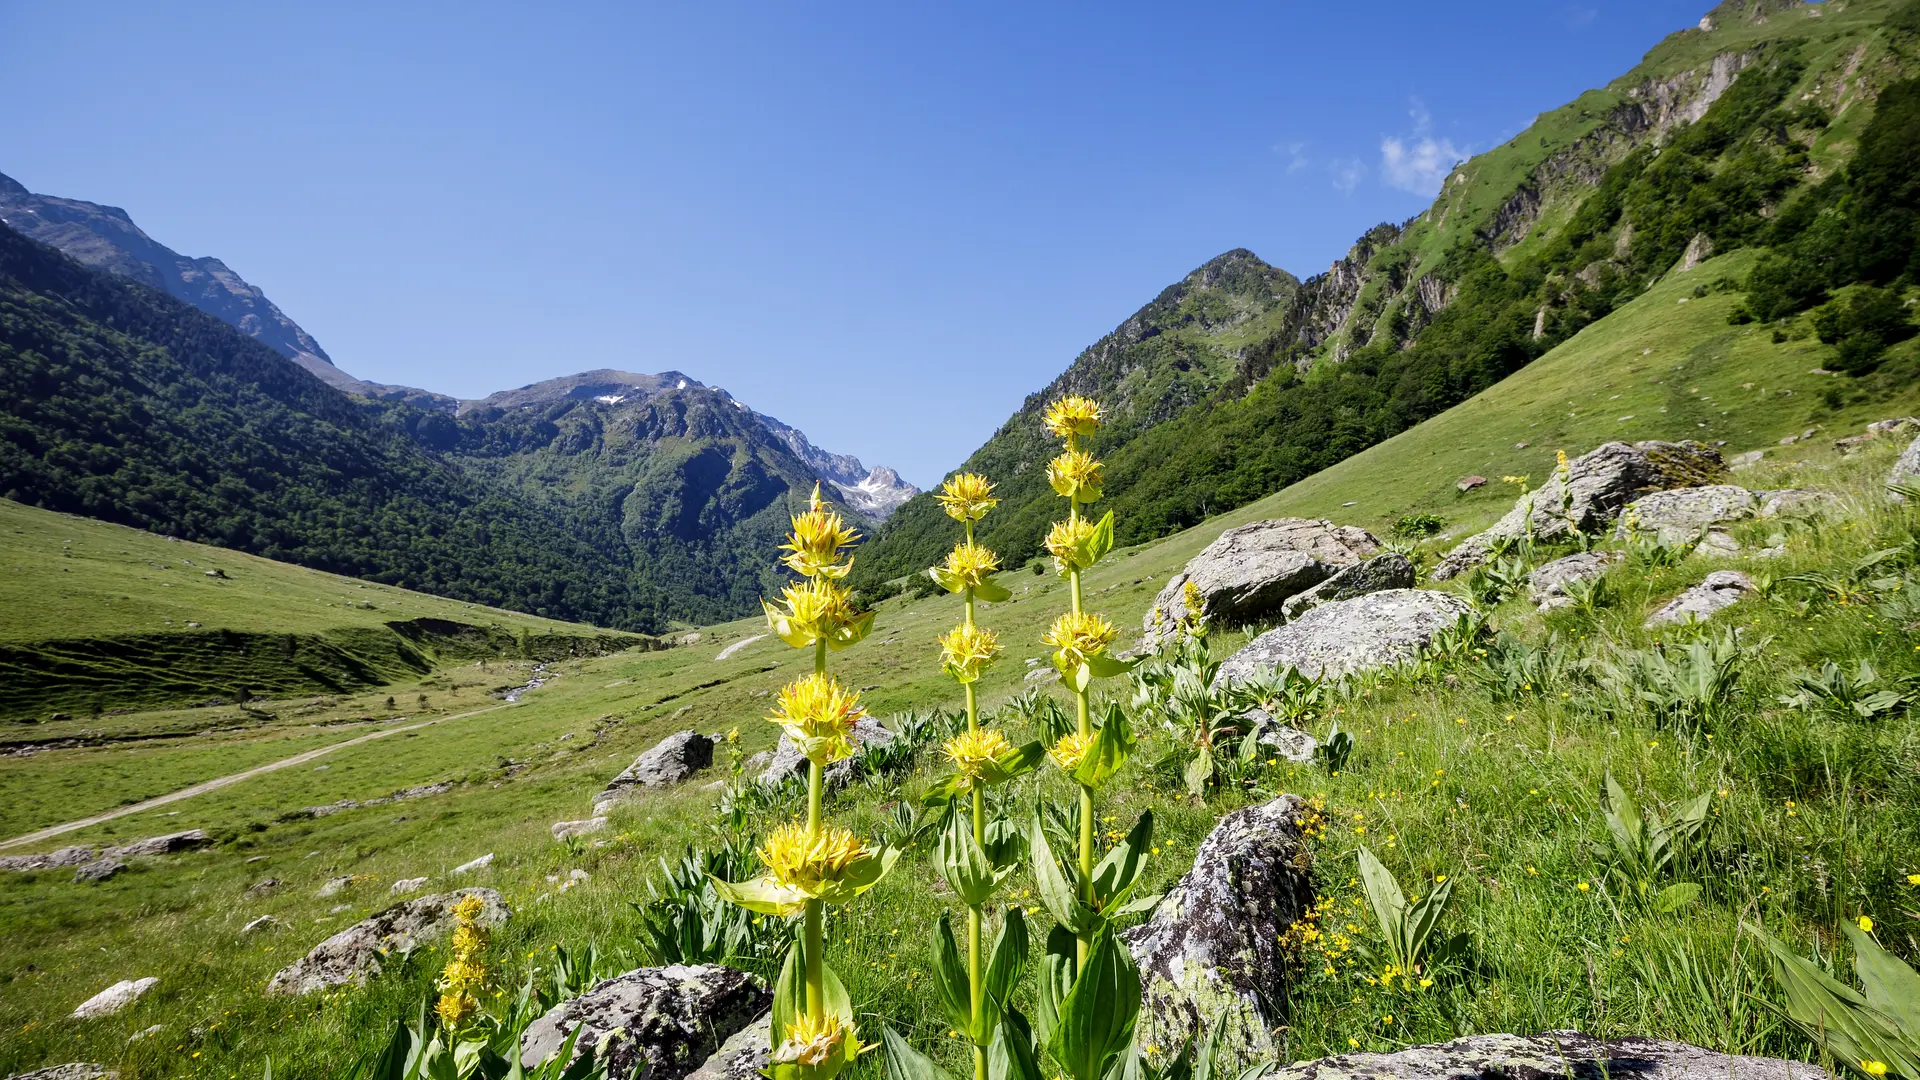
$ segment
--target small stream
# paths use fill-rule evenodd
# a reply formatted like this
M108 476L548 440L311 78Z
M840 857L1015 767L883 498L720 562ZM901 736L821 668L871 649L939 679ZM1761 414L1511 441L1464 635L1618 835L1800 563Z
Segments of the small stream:
M549 666L543 663L535 664L528 683L508 689L500 695L506 703L516 703L524 693L542 686L548 681Z

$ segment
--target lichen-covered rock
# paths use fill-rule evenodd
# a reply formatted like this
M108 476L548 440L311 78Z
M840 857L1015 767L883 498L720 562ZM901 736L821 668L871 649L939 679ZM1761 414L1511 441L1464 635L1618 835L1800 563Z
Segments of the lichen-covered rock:
M1735 604L1754 588L1748 575L1738 571L1720 570L1707 575L1701 583L1688 589L1651 615L1644 624L1647 629L1669 624L1702 621Z
M1256 740L1272 756L1296 763L1306 763L1312 760L1319 744L1316 738L1310 734L1288 726L1261 709L1254 708L1241 713L1240 717L1256 735Z
M1227 1017L1224 1044L1235 1059L1272 1058L1277 1051L1269 1034L1283 1019L1274 1013L1287 999L1296 966L1281 939L1313 902L1309 855L1300 835L1307 806L1298 796L1285 796L1268 803L1238 810L1222 819L1199 847L1193 866L1157 906L1149 921L1122 934L1141 970L1143 1000L1137 1040L1147 1045L1179 1046L1190 1033L1205 1032L1218 1017Z
M1622 556L1613 550L1575 553L1539 566L1528 574L1530 597L1541 612L1573 604L1567 593L1566 587L1570 582L1591 580L1601 576Z
M688 1080L761 1080L770 1062L771 1052L770 1034L771 1019L768 1013L727 1039L701 1066L688 1076Z
M1490 1034L1387 1053L1344 1054L1285 1066L1270 1075L1276 1080L1628 1080L1832 1080L1824 1069L1797 1061L1722 1054L1682 1043L1636 1037L1600 1041L1573 1031L1553 1031L1534 1036Z
M203 830L194 829L143 839L128 845L107 849L102 855L121 858L169 854L211 846L213 841Z
M157 977L144 977L136 980L122 980L94 995L76 1007L71 1015L71 1019L91 1019L115 1014L124 1010L159 983Z
M1555 472L1538 490L1520 498L1506 516L1486 531L1465 540L1446 555L1434 571L1433 578L1444 581L1485 562L1498 540L1517 540L1528 534L1529 523L1536 539L1562 539L1577 528L1581 533L1596 534L1612 522L1626 504L1644 492L1712 484L1725 472L1719 452L1704 443L1650 441L1633 444L1610 442L1569 461L1567 482Z
M1293 668L1311 678L1342 675L1353 671L1392 665L1415 658L1437 632L1454 625L1473 608L1465 598L1430 590L1394 589L1323 604L1308 611L1294 621L1259 636L1224 661L1215 679L1221 686L1241 682L1259 670Z
M1761 501L1757 516L1764 519L1810 517L1829 512L1837 507L1838 501L1831 495L1825 492L1799 489L1780 489L1755 493Z
M1896 485L1910 487L1920 483L1920 438L1916 438L1902 453L1890 471L1887 482L1889 486ZM1894 501L1904 501L1904 496L1897 493L1890 493Z
M267 986L270 993L305 994L330 987L362 982L380 970L383 954L416 948L451 932L455 923L452 908L468 895L477 896L484 902L478 922L490 928L504 923L512 912L494 889L471 888L415 898L388 908L324 940L296 962L275 974Z
M1282 605L1282 615L1288 621L1321 604L1386 590L1412 588L1416 583L1416 571L1410 559L1403 554L1388 552L1359 563L1339 568L1329 577L1308 589L1287 599Z
M860 757L872 749L890 744L898 736L880 722L870 717L862 717L854 724L853 735L856 751L854 756L832 763L825 771L825 778L830 787L838 787L853 778ZM792 740L783 732L772 755L757 781L763 785L776 786L790 778L805 775L808 763Z
M595 800L596 807L609 803L631 788L663 786L679 782L712 765L714 739L689 729L668 735L635 759L628 768L613 779Z
M1219 625L1240 625L1279 615L1285 600L1322 582L1340 567L1354 565L1379 553L1379 541L1366 530L1322 520L1287 518L1256 522L1226 530L1166 582L1144 620L1143 630L1150 644L1171 632L1170 628L1187 614L1185 595L1189 582L1199 591L1204 614Z
M1629 503L1622 511L1615 535L1623 538L1632 533L1651 534L1667 545L1693 541L1713 527L1752 518L1761 503L1752 491L1728 484L1651 492Z
M91 846L69 846L57 849L53 852L27 855L0 856L0 870L29 871L75 867L91 862L97 857Z
M680 1080L705 1062L729 1039L768 1009L772 994L751 975L718 965L675 965L637 969L600 983L582 995L559 1004L527 1028L520 1045L522 1067L533 1068L557 1054L571 1033L580 1030L574 1048L575 1060L609 1033L621 1029L604 1056L610 1080Z

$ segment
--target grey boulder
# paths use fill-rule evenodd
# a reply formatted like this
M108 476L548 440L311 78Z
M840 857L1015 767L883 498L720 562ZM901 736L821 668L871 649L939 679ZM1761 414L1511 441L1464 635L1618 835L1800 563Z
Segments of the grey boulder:
M762 1080L771 1058L771 1017L768 1013L729 1037L698 1069L689 1075L689 1080Z
M554 822L550 829L553 838L558 841L563 841L571 837L587 835L605 830L610 820L601 814L590 818L582 820Z
M415 898L392 906L326 939L295 963L274 974L267 988L272 993L298 995L352 983L362 983L380 970L384 954L414 949L451 932L456 922L451 909L468 895L477 896L484 902L478 922L490 928L503 924L512 914L497 891L484 888L471 888Z
M572 1054L575 1060L617 1030L603 1058L611 1080L680 1080L705 1062L728 1040L767 1010L773 995L751 975L718 965L675 965L637 969L600 983L581 996L560 1003L527 1028L520 1045L522 1067L532 1068L558 1054L568 1037L578 1031Z
M890 744L898 737L893 731L871 717L863 717L855 722L853 733L855 752L853 756L833 763L825 769L825 779L830 786L841 786L853 778L858 761L870 750ZM777 786L790 778L806 775L808 762L790 738L784 732L757 782L769 786Z
M122 1011L154 987L159 980L155 977L146 977L135 980L122 980L96 994L75 1008L71 1015L71 1019L90 1019L113 1015Z
M1553 1031L1534 1036L1489 1034L1391 1052L1345 1054L1284 1066L1271 1075L1277 1080L1546 1080L1832 1080L1824 1069L1798 1061L1722 1054L1682 1043L1639 1037L1599 1040L1574 1031Z
M683 730L667 736L636 758L627 769L614 778L595 800L596 808L615 800L630 789L638 787L656 787L677 783L710 766L713 760L714 740L693 730Z
M1593 580L1603 575L1609 567L1621 559L1620 553L1607 551L1577 553L1546 563L1530 572L1527 579L1532 600L1542 612L1571 605L1573 601L1566 591L1569 583Z
M1887 481L1889 486L1897 485L1910 487L1920 483L1920 438L1916 438L1902 453L1892 468ZM1904 501L1904 496L1897 493L1890 493L1894 501Z
M1622 512L1615 535L1622 538L1635 533L1653 535L1666 545L1694 541L1713 527L1753 518L1759 509L1760 501L1749 489L1730 485L1711 485L1652 492L1629 503Z
M1272 756L1295 763L1306 763L1312 761L1319 745L1317 739L1310 734L1285 725L1260 708L1252 708L1241 714L1239 718L1247 723L1247 729L1255 734L1256 742Z
M1430 590L1393 589L1323 604L1308 611L1297 620L1260 635L1223 662L1215 679L1222 686L1244 681L1262 669L1279 670L1290 667L1310 678L1335 677L1359 670L1388 666L1416 658L1437 632L1452 626L1474 610L1465 598Z
M1339 568L1328 577L1310 588L1287 599L1282 605L1281 612L1286 621L1292 621L1308 610L1321 604L1386 590L1412 588L1416 582L1416 571L1411 561L1403 554L1388 552L1359 563Z
M1122 934L1141 971L1142 997L1138 1041L1176 1047L1191 1033L1206 1031L1219 1016L1227 1018L1223 1042L1231 1057L1243 1060L1270 1059L1277 1053L1270 1032L1283 1021L1275 1010L1286 1000L1296 966L1283 940L1287 930L1313 903L1309 854L1300 836L1307 806L1301 798L1291 795L1226 815L1201 844L1192 867L1166 895L1147 922Z
M194 829L147 838L128 845L107 849L103 854L110 857L156 856L212 846L213 841L203 830Z
M127 869L128 864L122 860L105 855L78 866L72 879L77 883L94 883L106 881Z
M1379 553L1379 541L1364 529L1313 519L1287 518L1261 521L1226 530L1166 582L1144 620L1143 629L1150 643L1167 635L1174 624L1187 615L1185 588L1190 583L1199 591L1204 615L1222 625L1240 625L1279 615L1284 601L1322 582L1341 567L1354 565Z
M1700 584L1690 587L1654 613L1645 622L1646 629L1664 625L1702 621L1735 604L1755 587L1747 575L1738 571L1720 570L1707 575Z
M1610 442L1571 460L1564 481L1557 471L1537 490L1519 498L1513 508L1493 526L1456 546L1433 571L1434 579L1446 580L1485 562L1498 542L1519 540L1530 533L1539 540L1566 539L1576 529L1585 534L1596 534L1610 524L1628 502L1645 492L1709 484L1721 477L1725 467L1717 450L1703 443L1647 441L1633 444Z
M1813 517L1828 512L1837 507L1838 501L1831 495L1825 492L1797 489L1781 489L1777 490L1755 492L1761 501L1757 515L1762 519Z

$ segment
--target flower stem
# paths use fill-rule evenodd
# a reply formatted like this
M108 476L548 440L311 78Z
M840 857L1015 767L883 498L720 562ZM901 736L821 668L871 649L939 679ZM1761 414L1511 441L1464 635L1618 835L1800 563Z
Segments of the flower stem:
M809 1016L817 1019L824 1016L826 1009L824 986L823 902L818 899L808 899L804 909L806 1009ZM820 763L810 760L808 772L808 831L810 836L818 836L822 827L824 794L824 770ZM815 674L825 674L827 643L822 639L815 642L814 668Z

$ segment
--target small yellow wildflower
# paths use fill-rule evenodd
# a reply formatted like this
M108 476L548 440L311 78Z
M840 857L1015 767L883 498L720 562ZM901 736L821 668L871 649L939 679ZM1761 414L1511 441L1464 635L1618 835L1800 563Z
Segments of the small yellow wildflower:
M1590 886L1588 882L1582 881L1577 884L1576 889L1583 893L1590 891Z
M1863 1071L1874 1077L1885 1077L1890 1069L1886 1063L1872 1059L1862 1059L1861 1064Z
M1916 873L1907 875L1907 883L1911 885L1920 886L1920 873Z
M1102 418L1102 408L1094 401L1081 395L1068 395L1052 403L1045 412L1043 421L1049 432L1059 438L1070 439L1091 435L1096 431Z
M1857 918L1856 924L1862 932L1868 933L1872 933L1874 926L1874 921L1868 916L1862 915Z
M991 631L973 624L963 624L938 639L942 650L943 663L947 672L963 684L977 681L998 656L1000 648L996 635Z
M949 516L958 521L979 521L1000 501L992 496L992 484L982 475L971 473L960 473L948 479L934 496Z

